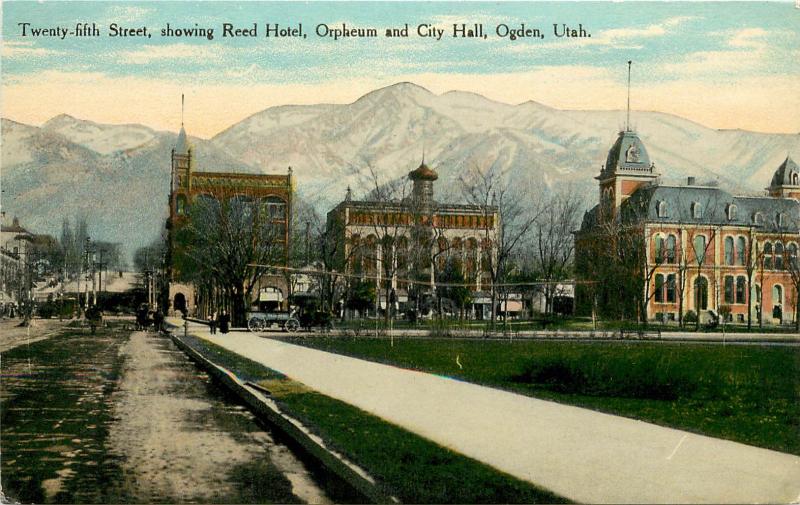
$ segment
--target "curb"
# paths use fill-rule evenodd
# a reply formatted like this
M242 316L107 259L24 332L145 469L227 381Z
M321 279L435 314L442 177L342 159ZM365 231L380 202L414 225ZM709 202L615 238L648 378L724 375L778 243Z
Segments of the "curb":
M193 360L240 398L257 415L282 433L296 442L306 454L353 488L357 493L373 503L400 503L397 499L385 494L371 477L362 469L326 446L323 440L309 431L302 423L284 413L276 403L268 397L269 392L257 385L247 382L243 382L231 371L214 363L184 342L177 335L170 333L171 340Z

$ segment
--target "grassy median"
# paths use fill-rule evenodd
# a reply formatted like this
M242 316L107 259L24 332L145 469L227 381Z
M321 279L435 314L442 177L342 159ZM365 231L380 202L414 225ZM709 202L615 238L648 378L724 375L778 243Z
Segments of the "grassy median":
M312 391L261 365L203 340L189 336L182 339L209 359L232 371L241 379L259 383L270 391L274 399L291 415L300 420L333 448L368 471L377 481L385 494L398 497L404 503L563 503L567 501L560 497L433 443L397 426L342 402Z
M453 377L533 396L643 420L707 435L800 455L800 348L784 346L722 345L667 343L500 341L443 339L395 339L392 347L388 339L332 337L328 338L291 338L292 342L325 350Z

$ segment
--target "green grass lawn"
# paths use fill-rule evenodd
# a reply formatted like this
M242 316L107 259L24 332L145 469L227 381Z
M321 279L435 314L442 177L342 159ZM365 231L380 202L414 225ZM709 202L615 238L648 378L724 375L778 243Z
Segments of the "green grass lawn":
M397 426L342 402L312 391L261 365L191 335L182 339L209 359L235 373L240 379L258 383L267 389L286 412L300 420L330 446L363 468L376 479L385 494L398 497L403 503L565 503L565 499L440 446Z
M331 337L327 338L291 338L292 342L321 349L457 378L563 403L577 405L721 438L800 455L800 348L668 343L496 341L444 339L395 339L392 347L388 339Z

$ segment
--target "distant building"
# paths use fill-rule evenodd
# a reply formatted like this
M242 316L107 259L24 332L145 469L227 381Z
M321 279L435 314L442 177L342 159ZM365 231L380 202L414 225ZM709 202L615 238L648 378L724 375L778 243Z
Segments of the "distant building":
M34 235L21 226L17 217L8 219L3 211L0 227L0 302L10 302L17 303L26 297L22 291L25 287L28 274L25 267L30 244L34 239Z
M748 305L754 325L761 319L767 324L793 322L797 316L797 288L792 276L797 274L800 214L800 169L789 157L778 167L768 188L768 196L754 197L733 195L715 186L699 185L692 176L680 187L661 184L654 164L641 140L634 131L621 131L598 177L599 203L585 214L580 230L576 234L577 303L579 312L588 313L592 311L635 318L644 310L646 319L672 321L691 311L705 321L721 313L731 321L742 323L748 321Z
M278 239L283 250L282 259L277 266L288 265L290 224L293 194L291 168L286 175L270 175L195 171L192 149L188 142L185 130L182 125L176 145L171 154L171 184L169 200L170 212L167 228L169 232L167 257L169 282L169 297L171 312L185 308L189 313L204 316L214 310L219 310L229 303L221 287L197 286L187 282L175 260L184 245L177 240L177 231L188 222L190 205L198 198L221 200L240 197L260 204L271 220L271 224L280 228ZM255 299L250 302L266 304L273 308L287 308L289 284L284 274L262 276L257 287L253 290Z
M411 194L398 201L353 200L349 187L344 200L327 214L327 231L336 238L339 270L382 286L390 281L397 306L407 303L412 284L421 290L435 292L444 277L453 273L447 269L458 269L464 284L473 292L480 292L491 286L491 277L487 270L488 265L495 260L500 216L496 206L484 206L442 203L434 200L434 184L439 175L424 163L408 174L412 187ZM383 309L387 306L385 290L379 287L377 306ZM480 317L484 312L482 307L477 307Z

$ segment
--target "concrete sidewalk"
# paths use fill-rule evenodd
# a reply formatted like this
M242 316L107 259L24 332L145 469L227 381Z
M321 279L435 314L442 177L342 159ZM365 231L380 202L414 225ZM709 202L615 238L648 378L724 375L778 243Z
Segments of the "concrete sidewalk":
M703 436L625 418L541 400L437 376L324 352L244 333L211 336L205 327L190 324L189 332L275 370L326 395L348 403L474 459L576 501L592 503L789 503L800 499L800 457Z

